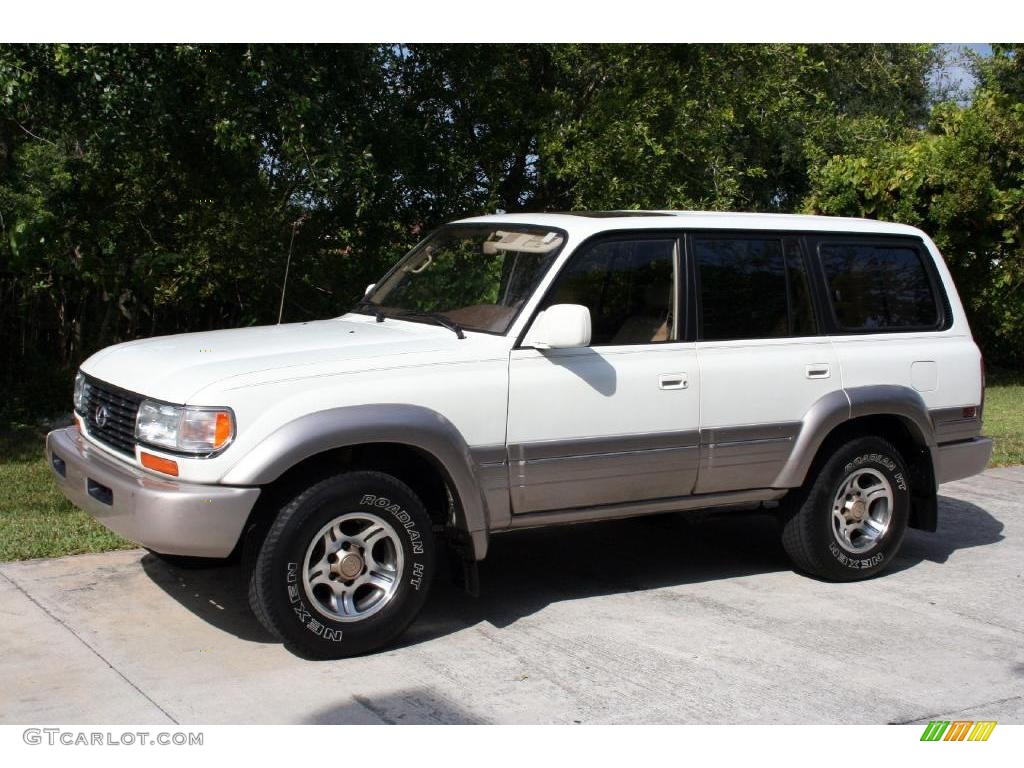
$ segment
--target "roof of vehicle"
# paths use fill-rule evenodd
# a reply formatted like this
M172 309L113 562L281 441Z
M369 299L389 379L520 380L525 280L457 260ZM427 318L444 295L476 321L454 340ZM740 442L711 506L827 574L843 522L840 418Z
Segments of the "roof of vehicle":
M686 211L623 210L619 211L578 211L559 213L533 213L495 214L461 219L456 223L529 224L561 228L573 234L587 235L610 230L665 229L762 229L800 231L852 232L922 236L921 231L911 226L868 219L790 214Z

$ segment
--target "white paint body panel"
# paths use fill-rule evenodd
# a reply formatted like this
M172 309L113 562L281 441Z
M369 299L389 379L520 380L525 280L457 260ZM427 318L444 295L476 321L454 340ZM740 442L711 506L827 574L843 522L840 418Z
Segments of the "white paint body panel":
M814 402L831 391L841 388L837 357L828 336L806 338L703 342L697 344L702 390L701 425L704 429L725 427L800 421ZM820 378L808 378L807 368L827 367L830 375Z
M981 402L980 353L969 335L934 333L930 334L903 334L833 337L833 343L841 365L843 386L848 388L876 384L899 385L916 389L930 409L977 405ZM918 384L930 384L929 388L916 387L913 366L925 356L935 367L934 384L926 379L918 379Z
M696 430L699 425L699 381L689 372L696 371L696 356L693 344L669 343L643 346L612 346L583 349L540 351L530 349L514 350L510 366L508 444L514 444L650 433ZM671 373L689 373L687 388L665 389L659 388L659 376Z

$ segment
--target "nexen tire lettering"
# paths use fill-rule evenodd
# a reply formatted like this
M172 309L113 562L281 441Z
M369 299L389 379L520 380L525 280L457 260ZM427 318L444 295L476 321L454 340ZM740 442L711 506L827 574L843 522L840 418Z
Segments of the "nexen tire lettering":
M306 629L327 640L339 643L343 637L343 630L329 628L317 620L301 601L297 583L298 563L290 562L287 565L287 574L286 578L289 601L292 605L293 610L301 623Z
M868 569L882 562L884 558L883 554L880 552L871 557L862 559L853 557L841 551L839 547L833 542L829 542L829 550L839 563L849 568L858 569Z
M420 533L416 529L415 523L407 512L398 505L392 503L390 499L369 494L365 494L359 502L365 505L378 507L394 514L396 518L406 530L409 536L413 554L422 554L424 549Z

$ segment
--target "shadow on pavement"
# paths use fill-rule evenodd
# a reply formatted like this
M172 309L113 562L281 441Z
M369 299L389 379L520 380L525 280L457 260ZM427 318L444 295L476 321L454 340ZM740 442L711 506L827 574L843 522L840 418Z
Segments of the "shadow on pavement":
M344 724L366 722L368 713L384 724L402 724L410 721L419 724L485 724L487 721L465 710L458 704L426 688L414 688L391 693L369 696L357 695L343 703L315 711L305 720L305 724Z
M686 514L668 514L597 523L519 531L492 537L487 559L481 563L481 596L473 600L447 581L439 580L423 614L399 642L405 646L483 622L503 628L554 603L610 594L638 592L663 587L731 578L790 569L789 563L779 541L778 525L773 514L743 511L709 516L702 520Z
M897 559L887 572L895 572L914 565L923 560L944 564L955 551L980 546L985 546L1003 540L1003 524L984 509L974 504L950 497L939 495L938 530L933 533L909 529Z
M789 570L790 564L782 548L775 514L763 511L732 511L699 518L690 513L666 514L615 521L513 532L493 537L488 558L480 565L482 596L472 599L448 581L446 566L442 563L426 609L399 641L398 647L412 646L484 622L503 628L556 602ZM273 642L248 609L246 578L238 564L207 568L177 568L150 554L142 558L143 569L158 586L204 621L243 640ZM943 564L956 550L1000 542L1004 525L981 507L956 499L940 496L939 529L934 533L909 530L898 558L886 573L898 572L925 560Z
M142 568L152 581L191 612L214 627L247 641L270 643L277 642L259 623L249 609L247 579L238 563L212 564L208 567L193 565L184 567L170 563L151 553L147 553L141 560Z

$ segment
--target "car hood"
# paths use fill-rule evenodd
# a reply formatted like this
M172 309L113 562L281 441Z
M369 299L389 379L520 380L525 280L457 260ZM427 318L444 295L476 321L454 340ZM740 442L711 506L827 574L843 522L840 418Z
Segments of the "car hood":
M309 375L311 366L327 366L336 371L340 368L363 371L400 364L403 356L416 357L454 351L465 344L446 328L390 319L381 324L363 315L348 315L342 318L301 323L171 335L123 343L101 350L83 363L81 368L84 373L115 386L153 398L178 403L190 403L192 396L215 384L244 383L255 375L271 373L277 379Z

